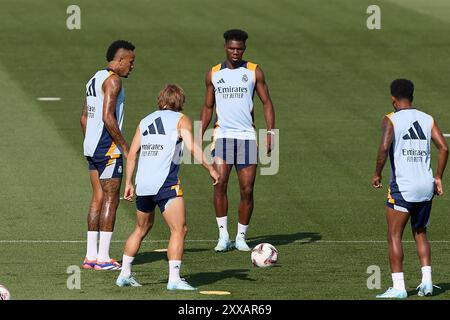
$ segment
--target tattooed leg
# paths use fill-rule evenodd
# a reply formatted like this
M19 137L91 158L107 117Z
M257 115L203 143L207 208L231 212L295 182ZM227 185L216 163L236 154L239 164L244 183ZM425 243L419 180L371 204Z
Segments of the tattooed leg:
M100 231L112 232L114 229L116 214L119 202L119 195L121 183L121 178L112 178L110 179L104 179L100 180L101 185L103 192L103 203L99 220Z
M88 227L88 231L99 231L100 226L99 224L100 218L100 214L102 209L103 201L103 191L100 182L99 176L97 170L90 170L89 172L92 189L92 198L90 204L87 220Z

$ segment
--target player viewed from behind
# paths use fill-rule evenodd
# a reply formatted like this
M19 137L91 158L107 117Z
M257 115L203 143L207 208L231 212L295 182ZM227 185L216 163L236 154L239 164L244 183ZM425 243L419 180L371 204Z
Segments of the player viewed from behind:
M227 186L232 166L236 166L240 189L239 220L235 246L238 250L245 251L250 250L245 240L248 227L254 206L253 197L253 189L256 175L257 155L256 133L254 125L253 106L253 97L255 89L263 104L263 109L267 127L266 150L269 155L272 149L272 138L274 134L275 119L274 110L265 79L264 73L258 65L242 60L246 48L247 32L240 30L230 30L224 33L226 61L215 66L207 72L205 81L206 87L205 101L201 113L202 129L201 136L202 138L211 120L215 104L216 108L216 118L214 122L214 130L212 154L214 161L214 167L219 173L221 177L220 181L214 188L214 204L217 223L219 230L219 241L215 248L217 252L226 251L232 248L227 228L228 201L227 194Z
M209 172L215 184L219 181L219 176L212 166L208 164L200 147L194 144L191 120L180 112L185 100L184 92L181 88L170 83L164 87L159 94L157 102L159 109L142 119L136 130L131 146L126 166L126 184L124 198L131 201L134 194L133 177L138 152L140 152L136 179L136 224L134 232L130 235L126 243L123 258L122 270L116 282L117 286L141 286L131 275L131 265L140 247L142 241L153 225L156 204L158 206L171 232L168 248L169 271L168 290L196 290L179 276L184 248L184 241L187 230L185 212L185 204L178 174L184 142L188 151L192 152L197 161L201 162Z
M412 233L417 245L417 252L420 259L422 275L422 280L418 288L418 296L424 296L431 295L433 291L431 272L431 255L429 242L427 238L427 228L434 194L443 195L442 178L448 158L448 146L435 120L431 116L412 107L414 86L411 81L404 79L396 79L391 84L391 98L395 111L385 116L382 122L382 137L378 152L375 174L372 179L373 188L381 188L382 171L389 153L391 168L390 184L388 189L386 213L388 228L389 261L392 274L393 286L384 293L376 296L379 298L407 298L407 293L405 287L403 271L403 258L402 235L409 218L411 218ZM436 146L439 153L436 173L434 177L431 167L430 150L431 140Z
M86 98L80 121L84 136L84 154L88 160L90 179L93 192L88 215L87 251L85 259L82 265L83 269L108 270L119 270L121 265L109 256L110 243L115 222L116 212L119 202L119 196L123 167L122 153L126 158L129 151L129 147L121 132L124 115L124 90L122 86L121 78L127 78L134 66L135 54L133 45L127 41L119 40L112 43L109 47L106 54L108 64L107 68L99 71L89 80L86 86ZM97 242L99 238L99 245L97 251Z

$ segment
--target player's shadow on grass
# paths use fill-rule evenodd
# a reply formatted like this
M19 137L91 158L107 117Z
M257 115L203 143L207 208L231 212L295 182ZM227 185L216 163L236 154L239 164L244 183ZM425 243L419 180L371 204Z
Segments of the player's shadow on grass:
M434 287L433 290L433 295L431 296L438 296L450 290L450 283L439 283L435 285L439 287L440 288ZM417 296L417 293L418 291L414 289L407 292L408 296Z
M306 244L311 243L318 241L322 239L321 233L309 232L300 232L298 233L290 234L268 235L260 236L247 239L249 246L252 247L259 243L269 243L275 246L280 245L286 245L298 241L302 244Z
M215 272L201 272L186 276L186 280L190 283L194 284L196 286L209 285L221 280L232 278L240 280L249 281L256 281L256 280L248 277L249 269L229 269L231 270L226 270Z
M150 263L161 260L167 260L167 252L161 252L149 251L151 252L146 252L138 253L133 262L133 265L137 265ZM207 249L198 249L194 248L192 249L186 249L185 248L184 253L193 253L197 252L210 251Z

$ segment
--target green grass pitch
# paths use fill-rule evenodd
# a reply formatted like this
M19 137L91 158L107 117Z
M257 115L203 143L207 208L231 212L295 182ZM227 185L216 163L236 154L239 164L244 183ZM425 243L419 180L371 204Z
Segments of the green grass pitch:
M388 267L384 205L386 191L372 190L369 182L373 172L382 116L391 111L388 85L395 77L408 77L416 84L415 105L434 116L444 132L450 133L450 83L449 56L450 2L443 0L429 2L395 0L375 1L381 8L381 30L368 30L366 26L368 0L306 0L160 1L75 1L81 7L81 30L66 30L66 9L73 1L2 0L0 14L0 94L2 98L0 128L0 178L0 283L8 287L14 299L372 299L380 290L367 289L367 268L372 265L381 266L383 290L392 284ZM235 26L244 29L250 34L245 58L259 64L265 73L276 110L276 127L280 129L280 171L274 176L257 176L255 191L255 208L248 235L251 243L270 242L279 249L279 263L275 268L259 269L252 267L249 254L235 251L216 255L213 250L218 235L212 203L212 190L208 176L199 166L185 165L180 173L187 205L189 231L182 271L184 277L201 290L222 290L231 292L230 296L207 296L196 293L168 292L165 288L168 272L165 254L153 251L167 246L168 231L159 215L136 260L134 270L144 286L140 288L116 288L116 272L81 271L81 290L67 290L68 265L81 265L85 252L86 218L90 194L87 165L82 153L82 138L79 121L85 83L95 71L105 66L105 50L112 41L121 38L132 41L136 46L135 70L124 82L126 93L125 137L130 140L139 119L154 110L157 92L166 82L176 82L186 90L185 113L197 121L203 101L205 71L224 59L222 32ZM432 249L434 283L442 287L432 299L448 299L450 295L450 238L448 233L450 200L450 184L447 173L444 184L448 194L434 201L429 233ZM112 256L121 260L124 241L134 226L134 204L120 202L111 251ZM405 242L405 270L407 290L412 293L420 281L420 267L412 242ZM234 171L229 186L229 232L235 236L239 193ZM256 128L265 128L261 104L255 96ZM62 97L57 103L36 101L41 96ZM410 232L406 230L404 240L412 241ZM383 176L386 187L389 173L386 169Z

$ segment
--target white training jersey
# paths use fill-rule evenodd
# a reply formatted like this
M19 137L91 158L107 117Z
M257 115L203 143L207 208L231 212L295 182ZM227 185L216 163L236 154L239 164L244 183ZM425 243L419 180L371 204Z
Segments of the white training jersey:
M179 166L181 161L183 146L182 139L179 137L178 126L179 121L183 115L182 113L169 110L160 110L150 114L142 120L139 125L141 142L141 146L136 177L136 194L139 196L156 195L161 188L173 187L179 184L178 176Z
M86 85L87 119L86 133L83 146L84 148L84 155L92 157L101 158L107 157L116 158L121 154L121 152L114 142L108 131L107 131L103 121L103 109L104 93L102 87L105 80L115 72L104 69L99 71L90 79ZM115 116L120 129L122 128L122 126L124 115L124 90L122 86L116 102Z
M256 134L253 122L253 98L256 81L256 71L257 65L250 62L243 61L240 67L233 69L227 68L225 63L219 64L213 67L211 71L211 79L215 91L216 119L214 125L214 139L221 138L243 139L256 140Z
M430 161L430 155L431 133L434 122L432 117L425 113L415 109L403 109L386 115L393 124L395 135L390 151L391 170L390 185L390 191L395 192L399 191L406 202L421 202L431 200L434 194L434 179Z

